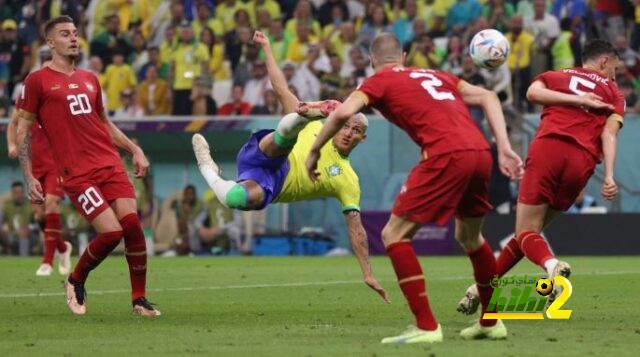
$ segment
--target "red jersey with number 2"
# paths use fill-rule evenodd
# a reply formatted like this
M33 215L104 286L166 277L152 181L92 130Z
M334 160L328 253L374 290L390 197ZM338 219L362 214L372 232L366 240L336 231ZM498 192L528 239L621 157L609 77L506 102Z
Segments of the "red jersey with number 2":
M591 153L597 159L601 158L602 150L601 135L607 119L611 114L619 114L621 123L625 109L625 100L623 95L619 90L616 84L599 71L582 68L570 68L564 70L544 72L534 79L543 82L548 89L569 94L576 94L581 95L591 92L601 97L604 102L611 104L616 108L612 111L608 109L597 110L571 106L556 105L544 107L541 122L536 137L561 137L579 145Z
M384 69L365 80L358 90L367 96L367 104L377 109L389 120L407 132L412 139L431 157L450 152L464 150L484 150L489 148L488 144L471 116L467 107L461 97L458 87L460 79L455 76L445 72L425 69L397 66Z
M35 177L39 177L50 172L57 173L57 168L51 152L51 148L45 132L37 121L32 124L32 172ZM16 110L23 109L23 96L21 95L16 102Z
M49 141L59 172L65 179L84 175L94 170L105 167L121 165L120 158L114 146L110 135L100 115L104 110L101 95L101 88L97 79L91 72L77 69L70 76L47 67L45 67L32 73L26 78L23 98L22 109L37 116L37 120L44 130Z

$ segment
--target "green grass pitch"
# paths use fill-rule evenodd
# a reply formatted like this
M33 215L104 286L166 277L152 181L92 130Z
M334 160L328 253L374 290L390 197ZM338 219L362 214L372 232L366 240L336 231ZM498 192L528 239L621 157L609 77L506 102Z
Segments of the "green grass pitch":
M472 318L460 315L455 311L457 302L471 281L470 263L465 257L422 258L432 307L443 328L445 339L441 344L389 346L379 344L381 338L401 332L413 322L387 257L374 258L372 262L375 274L392 296L392 304L388 305L362 283L355 258L253 258L249 257L149 259L148 297L164 313L160 318L150 319L130 314L128 271L123 256L112 256L93 272L88 281L88 314L82 317L72 316L66 306L62 288L63 277L37 278L34 273L39 263L37 259L0 258L0 356L33 355L95 356L100 355L178 355L191 354L233 356L386 356L395 355L452 356L637 355L640 347L640 268L637 257L569 257L574 273L571 279L574 293L563 308L573 310L570 320L506 320L509 336L506 341L463 341L457 333L472 322ZM524 261L513 272L542 275L540 269Z

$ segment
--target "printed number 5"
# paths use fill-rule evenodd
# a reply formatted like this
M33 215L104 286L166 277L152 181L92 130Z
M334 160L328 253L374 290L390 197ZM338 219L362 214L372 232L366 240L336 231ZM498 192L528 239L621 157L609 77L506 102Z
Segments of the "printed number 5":
M86 215L90 215L96 208L100 206L104 203L103 199L94 187L89 187L86 191L77 198L78 202L81 206Z
M410 77L415 79L422 78L429 78L421 82L421 86L436 100L456 100L451 92L441 92L437 91L435 87L440 87L444 83L434 75L430 73L422 72L411 72Z
M578 86L581 85L591 90L595 89L596 85L595 83L585 79L576 76L572 76L570 80L569 88L570 90L578 95L584 95L588 92L578 89Z
M548 308L546 311L546 314L549 319L569 319L571 314L572 310L559 310L562 306L569 298L572 294L572 286L569 280L562 276L555 276L554 279L554 284L560 285L564 288L562 292L556 299Z

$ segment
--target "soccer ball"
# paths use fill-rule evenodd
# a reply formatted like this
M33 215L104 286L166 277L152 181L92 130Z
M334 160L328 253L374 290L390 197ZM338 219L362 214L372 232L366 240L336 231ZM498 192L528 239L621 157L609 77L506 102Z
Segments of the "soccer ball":
M547 278L542 278L537 281L536 286L536 290L540 295L545 296L549 295L552 292L553 288L553 284L551 280Z
M509 42L501 32L493 29L488 29L478 32L471 41L469 49L469 53L475 64L481 67L492 70L497 68L503 64L506 60L510 51L510 47Z

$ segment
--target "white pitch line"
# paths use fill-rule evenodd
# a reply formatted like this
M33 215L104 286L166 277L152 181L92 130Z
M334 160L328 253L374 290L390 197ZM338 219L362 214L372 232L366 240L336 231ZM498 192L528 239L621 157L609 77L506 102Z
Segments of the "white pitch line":
M164 288L146 289L151 292L163 292L196 291L213 290L236 289L272 288L285 287L325 286L332 285L363 284L363 280L341 280L337 281L300 282L292 283L258 284L239 285L192 287ZM0 298L18 298L37 297L64 296L65 292L38 292L34 293L16 293L0 294ZM600 272L595 271L591 272L581 272L577 276L592 275L612 275L635 274L640 274L640 271L611 271ZM439 277L429 278L428 281L440 281L467 280L471 281L472 276L451 276L447 277ZM103 295L112 294L129 293L131 290L91 290L90 295ZM533 276L545 274L541 272L533 273L519 273L514 275L518 276L527 275ZM385 282L393 282L391 281L382 281Z

